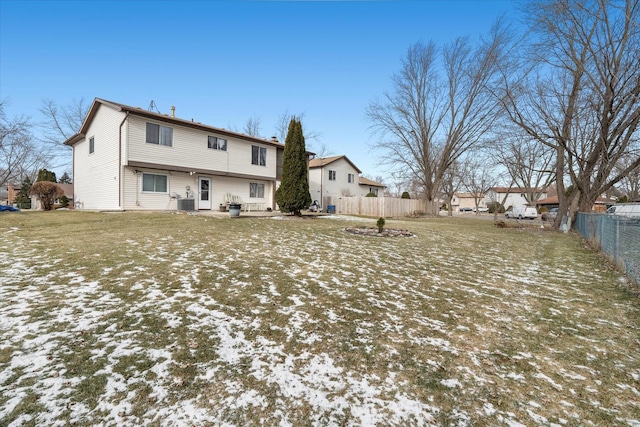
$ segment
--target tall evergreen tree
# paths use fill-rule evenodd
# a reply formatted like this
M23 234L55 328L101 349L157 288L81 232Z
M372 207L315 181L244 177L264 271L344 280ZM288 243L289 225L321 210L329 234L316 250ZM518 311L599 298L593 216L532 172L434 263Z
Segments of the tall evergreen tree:
M23 180L21 184L21 188L15 200L19 208L24 209L30 207L31 201L29 194L32 184L31 180L27 175Z
M302 209L309 207L311 199L309 188L306 147L301 122L297 118L292 118L289 124L288 132L286 137L283 158L283 167L281 185L277 190L275 195L275 199L281 211L291 213L300 217Z
M68 172L65 171L58 181L60 183L67 184L71 184L72 182L71 178L68 173Z
M57 178L55 172L47 170L48 169L40 169L38 173L37 179L36 181L54 182L55 183L57 182Z

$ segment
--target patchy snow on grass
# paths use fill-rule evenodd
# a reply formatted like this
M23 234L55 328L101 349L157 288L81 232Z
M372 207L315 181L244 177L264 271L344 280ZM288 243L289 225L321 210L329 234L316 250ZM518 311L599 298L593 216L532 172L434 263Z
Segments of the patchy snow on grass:
M176 216L172 234L133 228L111 243L104 235L85 247L70 247L61 255L48 239L30 240L24 237L25 227L0 229L0 424L13 426L85 424L110 426L361 425L596 425L600 423L640 425L640 362L630 343L638 343L638 327L621 314L635 309L597 286L620 280L589 267L591 260L526 258L526 252L505 261L505 251L484 242L493 238L515 251L521 245L485 233L466 240L463 231L443 229L442 223L408 221L402 228L419 228L418 238L368 241L341 232L345 222L373 220L332 214L327 221L308 220L268 223L265 219L207 222L196 216ZM555 236L542 235L537 244L550 245ZM601 294L606 295L599 305L591 302ZM572 267L556 268L556 261Z

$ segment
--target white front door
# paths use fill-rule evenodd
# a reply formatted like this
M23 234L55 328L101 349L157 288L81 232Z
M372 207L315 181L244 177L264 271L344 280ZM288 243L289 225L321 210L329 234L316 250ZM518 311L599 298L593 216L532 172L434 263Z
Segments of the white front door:
M199 202L198 209L202 210L204 209L211 210L211 193L210 189L211 183L211 178L205 178L199 177Z

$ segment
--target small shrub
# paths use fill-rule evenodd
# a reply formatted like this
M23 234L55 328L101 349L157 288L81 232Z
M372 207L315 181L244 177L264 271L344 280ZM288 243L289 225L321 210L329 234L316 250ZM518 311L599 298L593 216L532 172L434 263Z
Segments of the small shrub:
M365 195L367 196L364 197L377 197L377 195L375 193L371 192Z
M500 203L496 202L492 202L487 204L489 214L490 213L494 213L497 211L498 213L502 213L506 212L504 206Z
M67 196L65 195L63 195L59 198L60 202L60 206L63 208L68 208L69 204L69 200Z
M377 220L376 224L378 228L378 232L381 233L383 232L385 223L386 222L384 218L382 217L381 217Z
M401 198L404 199L411 199L411 198L408 192L406 191L402 193Z

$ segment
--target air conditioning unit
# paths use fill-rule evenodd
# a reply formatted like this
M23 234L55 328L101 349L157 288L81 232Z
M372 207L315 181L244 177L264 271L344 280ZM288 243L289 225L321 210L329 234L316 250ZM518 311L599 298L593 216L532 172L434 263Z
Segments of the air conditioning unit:
M183 199L177 199L177 209L179 210L190 211L194 211L195 209L195 199L189 199L185 198Z

